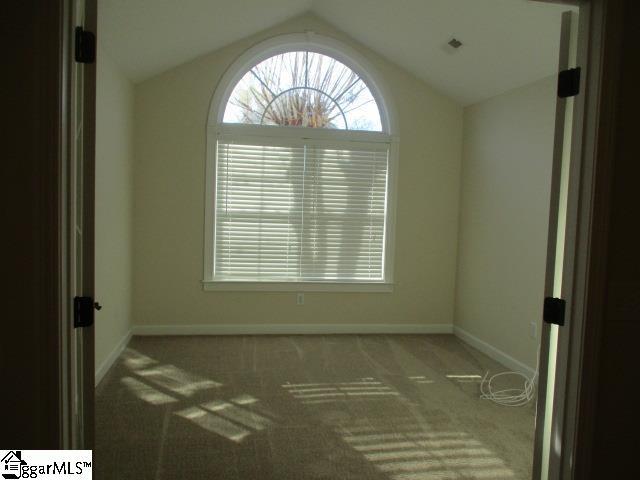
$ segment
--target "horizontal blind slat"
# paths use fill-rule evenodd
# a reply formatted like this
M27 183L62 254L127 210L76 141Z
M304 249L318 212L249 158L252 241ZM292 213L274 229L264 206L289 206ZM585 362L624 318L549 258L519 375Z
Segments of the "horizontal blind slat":
M214 274L215 279L250 281L379 281L383 278L388 149L378 144L368 146L360 143L357 148L329 148L316 145L267 145L219 142L217 151Z

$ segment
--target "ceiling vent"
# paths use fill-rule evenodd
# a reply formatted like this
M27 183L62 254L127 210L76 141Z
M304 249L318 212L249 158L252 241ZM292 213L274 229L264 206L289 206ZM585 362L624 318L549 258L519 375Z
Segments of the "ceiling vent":
M457 49L461 47L463 45L461 41L460 41L454 37L448 42L448 46L449 45L455 49Z

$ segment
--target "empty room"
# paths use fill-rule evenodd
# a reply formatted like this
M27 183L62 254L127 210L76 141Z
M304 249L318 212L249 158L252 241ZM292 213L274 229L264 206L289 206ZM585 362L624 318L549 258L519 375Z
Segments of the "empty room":
M571 139L578 12L576 7L532 0L288 0L206 1L102 0L98 2L95 146L95 355L94 466L98 479L345 479L392 480L545 478L557 460L549 443L554 433L556 362L563 345L558 336L560 286L567 279L565 233L574 231L565 218L572 207Z

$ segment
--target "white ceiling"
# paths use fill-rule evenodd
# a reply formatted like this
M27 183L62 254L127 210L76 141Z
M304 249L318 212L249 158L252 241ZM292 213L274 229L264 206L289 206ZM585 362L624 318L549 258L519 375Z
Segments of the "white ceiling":
M309 10L313 0L98 0L98 35L102 45L133 81L139 82L187 61L275 25Z
M99 0L99 34L102 45L133 81L138 82L206 53L219 48L307 11L311 11L355 39L421 78L439 91L465 105L477 102L552 74L557 70L557 56L561 13L566 7L526 0L150 0ZM445 44L454 36L464 43L460 50L454 51Z

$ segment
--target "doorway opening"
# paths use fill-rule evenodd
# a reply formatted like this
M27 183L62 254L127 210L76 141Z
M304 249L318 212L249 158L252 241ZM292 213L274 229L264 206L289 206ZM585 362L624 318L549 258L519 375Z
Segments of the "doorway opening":
M570 193L577 166L570 164L573 100L556 100L558 52L564 49L559 65L575 66L577 47L576 9L561 22L559 6L530 4L529 8L553 10L557 35L554 72L467 104L436 92L426 82L375 52L375 42L353 41L322 14L305 14L233 43L134 82L108 45L98 43L98 99L96 183L96 237L97 297L105 307L96 318L98 452L112 458L121 457L124 438L150 447L149 454L129 458L163 479L192 468L196 475L216 472L226 478L256 473L344 476L364 472L372 478L555 478L562 452L550 441L561 427L546 411L563 418L557 394L566 374L548 361L559 347L567 355L557 329L541 322L543 297L566 297L568 280L565 244L573 226L562 222L577 209ZM360 160L376 168L362 135L341 139L351 146L317 147L336 141L323 132L312 147L307 135L286 145L253 129L250 140L216 126L210 133L202 122L218 81L235 59L262 39L303 29L307 38L325 34L350 43L385 77L397 105L400 129L388 141L385 165L398 155L397 178L386 175L380 192L371 187L366 198L345 195L345 178L360 181L365 172L353 167ZM354 224L328 217L327 211L347 197L350 203L369 202L367 208L382 197L382 228L395 239L378 247L392 258L394 275L391 291L315 286L204 288L192 272L215 267L216 238L201 214L208 209L207 181L219 192L235 181L238 206L259 201L257 231L281 232L286 224L288 262L296 231L316 249L295 259L313 267L337 249L344 253ZM515 411L480 398L486 374L504 370L521 372L546 392L538 398L537 430L534 398ZM234 238L260 246L249 253L241 243L233 260L237 272L274 253L274 236L255 237L245 207L224 232L229 260ZM287 201L297 195L298 184L290 180L301 157L300 187L318 190L300 196L299 210L288 204L287 220L265 222L286 181ZM461 46L443 50L453 65L466 49L474 51L473 36L455 35ZM187 443L195 447L184 463L168 464L165 457ZM235 168L233 180L219 184L221 145L225 145L225 173ZM513 378L496 378L496 389L527 388ZM264 178L279 170L280 162L288 162L284 178L265 185ZM120 21L121 32L102 27L105 41L127 31L126 22ZM321 183L321 162L331 163L334 176ZM369 260L378 249L370 221ZM302 227L290 220L299 213L314 219ZM105 321L105 313L117 319L119 327ZM211 157L218 169L204 169ZM104 16L115 25L113 9ZM262 164L255 168L256 145ZM252 197L256 184L264 195ZM344 258L331 265L339 272ZM339 166L346 154L350 164ZM212 461L211 451L222 452Z

